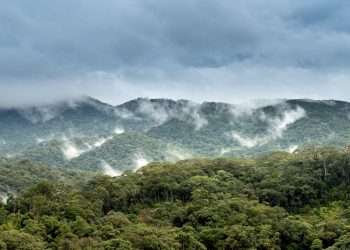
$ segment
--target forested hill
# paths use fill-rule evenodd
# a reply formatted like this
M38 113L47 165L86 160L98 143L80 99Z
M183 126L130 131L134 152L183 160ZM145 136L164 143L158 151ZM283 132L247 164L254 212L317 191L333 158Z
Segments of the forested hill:
M238 105L223 103L206 102L199 104L187 100L149 99L139 98L117 106L112 106L91 98L82 98L53 104L30 107L0 109L0 154L9 158L26 158L46 164L97 171L134 169L152 161L175 161L194 157L243 156L256 156L275 151L292 151L311 145L325 145L344 146L350 142L350 103L338 101L295 100L261 101Z
M281 249L350 250L350 153L348 149L340 150L328 147L320 149L314 148L296 153L279 152L254 159L198 159L186 160L175 163L152 163L136 171L128 171L118 177L111 177L99 175L75 189L66 185L55 185L47 181L42 181L15 198L10 198L6 205L0 203L0 248L9 250L72 249L82 250L86 249L211 249L255 249L260 250Z

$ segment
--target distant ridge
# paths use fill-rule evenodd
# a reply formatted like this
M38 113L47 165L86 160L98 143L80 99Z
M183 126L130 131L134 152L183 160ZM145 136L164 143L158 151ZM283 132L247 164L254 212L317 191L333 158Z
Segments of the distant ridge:
M285 100L260 100L242 104L234 104L211 102L196 103L188 100L180 100L139 98L114 106L89 97L84 97L45 105L16 108L0 108L0 155L12 158L26 158L53 165L97 171L103 171L101 161L118 170L136 168L137 162L172 161L194 157L243 156L255 156L278 150L291 152L308 145L332 145L341 147L350 143L350 103L344 101L299 99Z

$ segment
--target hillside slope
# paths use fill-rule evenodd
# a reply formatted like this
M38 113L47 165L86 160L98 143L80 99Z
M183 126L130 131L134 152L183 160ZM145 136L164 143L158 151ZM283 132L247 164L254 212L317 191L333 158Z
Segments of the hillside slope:
M98 175L76 189L65 186L58 186L46 181L39 183L4 205L0 203L0 246L10 249L168 249L294 249L316 249L339 250L350 249L350 198L349 194L350 182L350 153L329 148L305 150L292 154L285 152L279 152L254 159L196 159L186 160L175 163L152 163L136 171L128 171L118 178Z
M291 100L268 101L237 105L222 103L207 102L199 104L184 100L177 101L165 99L136 99L115 107L90 98L84 98L79 100L38 107L0 110L0 154L10 157L31 159L48 164L102 171L101 161L106 163L119 170L138 167L137 161L171 161L199 156L208 157L229 156L255 156L274 151L292 151L310 144L344 146L350 142L350 103L337 101Z

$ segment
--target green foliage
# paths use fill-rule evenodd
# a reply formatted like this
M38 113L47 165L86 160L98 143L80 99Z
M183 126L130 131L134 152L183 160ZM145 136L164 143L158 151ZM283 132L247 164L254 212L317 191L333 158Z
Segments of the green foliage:
M33 162L29 160L11 160L4 158L0 158L0 194L9 194L7 195L15 194L41 181L46 179L53 183L57 184L62 183L71 183L82 182L88 178L91 174L91 173L80 171L75 170L71 170L60 167L49 166Z
M288 151L297 146L304 148L311 144L321 146L330 145L342 147L350 143L350 125L349 120L350 104L346 102L332 101L288 100L281 103L254 109L242 108L229 104L208 102L196 104L183 100L176 101L163 99L136 99L116 107L88 98L71 103L60 103L50 106L15 109L0 109L0 154L18 159L27 158L37 162L65 167L102 172L101 160L105 161L118 170L132 169L136 166L135 159L140 156L150 161L176 161L187 158L200 157L254 157L277 151ZM72 159L64 155L62 149L67 141L73 143L80 155ZM295 121L285 114L299 109L305 110L305 116ZM125 129L125 133L117 135L113 132L117 126ZM237 134L243 139L243 143L231 135ZM106 142L100 146L94 146L101 140ZM244 146L244 140L251 142Z
M37 249L35 250L45 249L45 245L43 241L39 238L27 233L22 232L15 230L10 230L12 231L8 231L0 232L0 245L1 247L1 243L3 248L9 250L32 250Z
M135 172L129 171L118 177L112 177L97 175L78 188L42 181L18 196L10 199L7 203L0 206L0 249L248 249L349 249L350 235L350 152L346 149L341 151L334 148L317 148L313 147L293 154L279 152L253 159L205 159L201 158L181 161L176 163L152 163Z

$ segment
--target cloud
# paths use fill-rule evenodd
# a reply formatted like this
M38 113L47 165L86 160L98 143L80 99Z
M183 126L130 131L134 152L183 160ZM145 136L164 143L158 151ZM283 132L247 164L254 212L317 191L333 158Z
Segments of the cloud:
M300 146L296 145L290 145L287 149L286 151L290 153L294 153L298 148Z
M148 164L149 163L151 162L147 159L146 158L142 153L137 153L136 155L135 153L134 162L134 171L136 171L142 167Z
M124 129L118 127L117 126L115 130L111 132L111 135L104 137L95 138L95 141L91 142L84 142L82 145L78 146L70 139L68 138L64 135L59 138L61 142L61 144L60 148L62 152L67 160L70 160L79 156L84 153L95 149L102 146L103 144L112 139L113 139L113 134L117 134L116 135L124 133ZM37 143L40 143L44 141L48 141L54 139L55 137L56 136L52 135L48 137L43 139L44 138L37 138ZM70 138L74 138L74 132L70 137Z
M258 108L275 105L284 102L284 100L280 99L273 99L269 100L265 99L255 99L257 100L252 100L247 102L239 103L240 104L231 105L230 111L235 117L239 117L243 115L252 115L252 113L258 109Z
M84 153L84 150L79 149L78 147L71 142L69 141L65 141L62 143L61 150L67 160L70 160L79 156L83 153Z
M282 137L282 133L287 129L288 125L292 124L298 120L306 116L306 113L304 109L298 106L297 107L297 108L293 110L287 110L282 113L281 117L277 117L272 119L268 119L269 122L271 127L269 128L270 132L273 137Z
M306 116L306 111L298 105L295 109L291 109L288 107L283 107L285 103L280 103L285 110L280 110L281 113L274 117L268 117L265 113L261 111L261 115L256 119L259 119L266 122L268 126L265 135L259 135L254 137L243 135L235 131L228 132L227 135L237 141L240 145L244 147L251 148L265 144L274 139L283 137L283 133L288 129L288 126L294 123L300 119ZM294 146L293 144L292 147L286 151L290 151Z
M209 1L184 0L174 1L139 0L133 1L124 0L116 1L109 0L93 1L78 0L73 2L67 0L48 2L42 0L30 2L14 0L0 2L0 105L21 105L32 103L45 102L87 94L111 103L116 104L138 97L163 97L179 99L184 98L196 101L224 101L232 103L243 102L250 99L296 97L348 99L350 58L350 6L346 0L324 1L281 0L251 1L239 0L235 1L225 0Z
M265 139L257 138L250 138L246 136L243 136L237 133L233 132L232 131L231 137L238 141L241 146L249 148L255 147L257 145L262 141L266 140Z
M123 134L125 132L124 128L120 127L116 127L114 131L115 134L120 135L118 134Z
M122 108L117 108L115 112L116 115L125 119L141 119L145 117L152 120L156 125L160 125L170 119L176 119L194 124L196 131L209 123L200 111L200 105L196 103L189 101L182 100L175 102L172 100L163 100L154 101L147 98L137 99L137 105L134 113L131 112Z
M2 202L6 203L9 197L7 194L1 193L0 194L0 202Z
M167 150L166 148L165 155L166 161L176 162L176 161L193 158L194 157L193 154L192 154L186 150L175 146L170 144L168 145L167 146Z
M123 173L119 171L114 169L113 167L104 160L101 160L101 164L100 165L102 168L105 175L112 176L112 177L119 176Z

